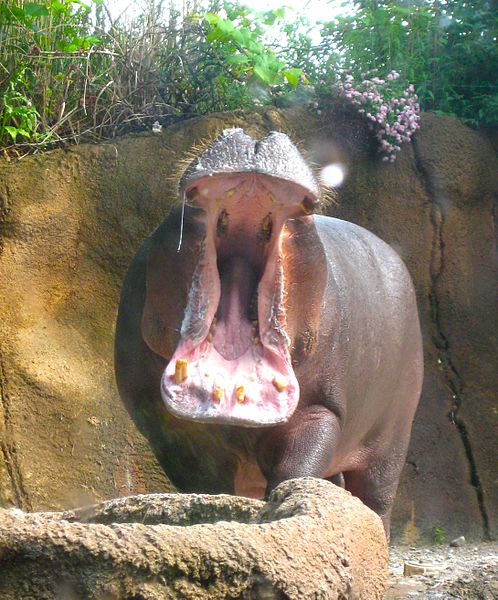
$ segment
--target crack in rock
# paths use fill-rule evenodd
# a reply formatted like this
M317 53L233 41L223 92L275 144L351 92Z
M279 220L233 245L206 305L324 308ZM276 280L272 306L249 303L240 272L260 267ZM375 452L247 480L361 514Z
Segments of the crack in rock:
M0 353L0 427L2 434L0 441L0 450L3 456L9 478L12 491L15 497L15 500L18 507L28 511L32 510L31 502L24 486L20 467L18 463L16 449L13 443L13 438L11 420L10 402L7 390L5 372Z
M483 490L467 427L459 413L462 403L464 382L452 359L449 340L444 331L441 316L441 307L438 294L438 285L445 268L445 245L443 232L445 217L442 205L438 201L438 195L431 175L421 159L417 142L415 137L412 141L416 166L422 178L430 205L431 212L430 216L433 232L430 269L431 287L429 293L430 316L433 326L432 339L436 348L439 352L439 358L446 383L451 392L452 398L452 405L447 417L455 425L464 448L470 471L470 481L475 491L482 522L482 526L485 539L490 540L489 518L486 509Z

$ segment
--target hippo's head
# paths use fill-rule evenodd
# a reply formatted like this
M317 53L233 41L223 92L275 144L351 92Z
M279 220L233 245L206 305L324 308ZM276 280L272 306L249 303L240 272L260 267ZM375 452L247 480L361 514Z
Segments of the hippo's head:
M285 283L285 242L292 233L285 223L312 213L319 197L319 187L312 172L297 149L285 134L273 132L261 141L255 141L241 129L227 129L217 138L189 165L180 182L180 193L187 206L202 209L205 221L205 235L191 281L178 344L164 372L161 383L161 395L169 411L182 418L221 422L260 427L285 422L295 410L299 399L299 386L292 366L286 305L293 288Z

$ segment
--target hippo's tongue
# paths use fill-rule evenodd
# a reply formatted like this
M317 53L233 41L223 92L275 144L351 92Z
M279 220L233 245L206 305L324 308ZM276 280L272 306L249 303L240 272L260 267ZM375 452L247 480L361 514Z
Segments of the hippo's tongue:
M235 360L242 356L247 350L252 342L253 325L249 319L250 306L251 300L256 290L257 279L251 265L243 258L235 256L224 261L219 267L221 286L221 295L216 317L216 322L213 328L213 345L220 355L227 360Z

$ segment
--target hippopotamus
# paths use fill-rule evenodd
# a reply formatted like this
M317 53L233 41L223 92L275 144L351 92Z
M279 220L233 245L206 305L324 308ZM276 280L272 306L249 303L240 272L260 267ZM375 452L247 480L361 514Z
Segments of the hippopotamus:
M167 475L180 491L233 494L262 498L284 480L307 476L326 478L350 491L381 517L388 535L390 513L405 457L421 388L423 365L421 336L413 284L404 263L393 249L363 227L335 218L319 215L322 195L318 178L286 134L274 131L257 141L237 127L223 131L192 160L179 181L179 203L141 246L130 266L123 285L116 329L115 362L117 382L122 400L149 441Z

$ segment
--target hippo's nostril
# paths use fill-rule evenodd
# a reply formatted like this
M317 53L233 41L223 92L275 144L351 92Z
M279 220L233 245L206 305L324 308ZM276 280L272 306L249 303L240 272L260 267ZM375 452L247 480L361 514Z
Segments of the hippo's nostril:
M313 213L315 208L316 202L311 198L307 196L306 195L300 205L304 213L308 215L309 214Z

